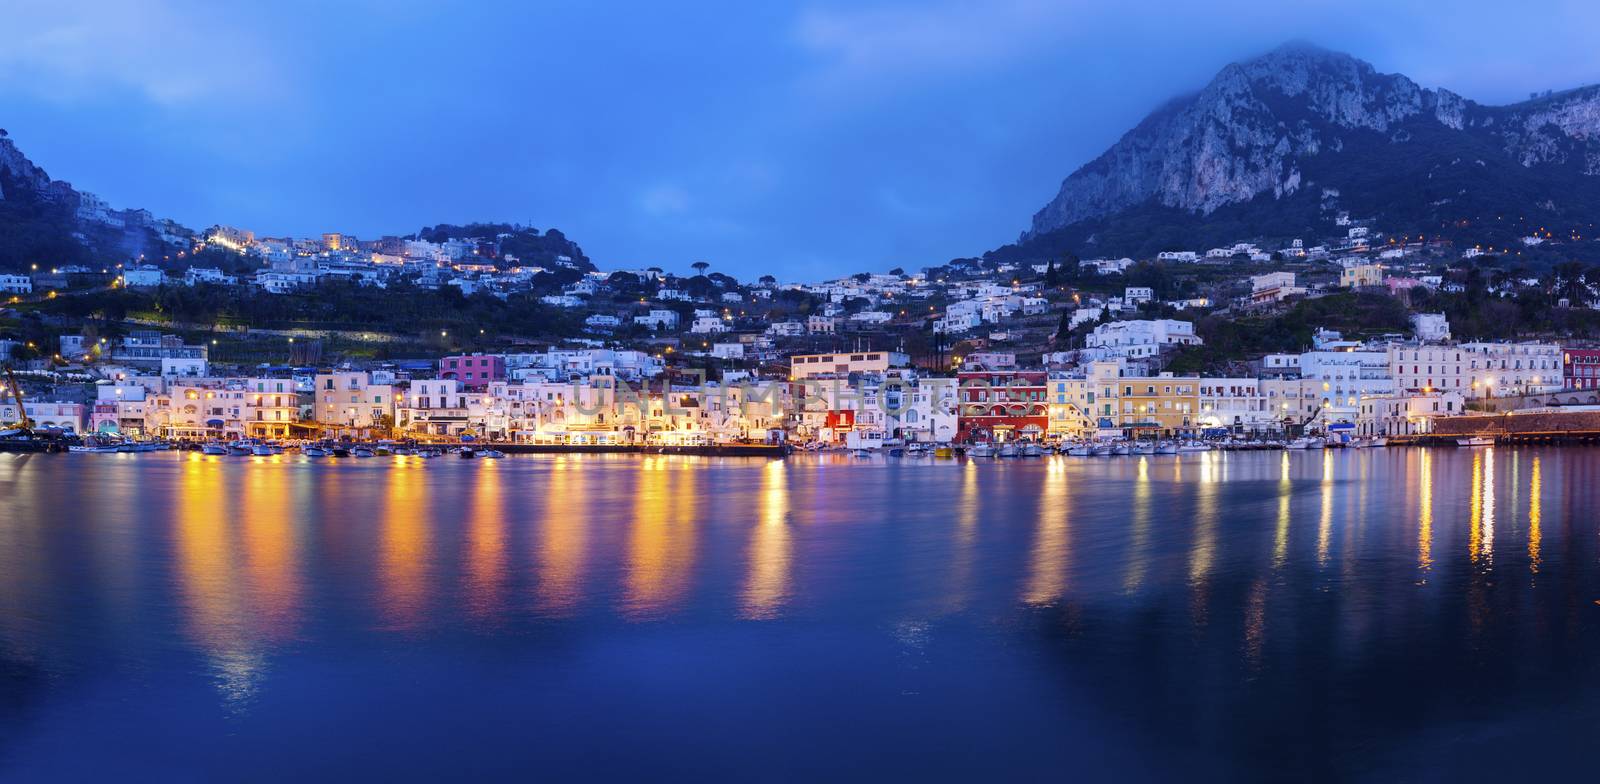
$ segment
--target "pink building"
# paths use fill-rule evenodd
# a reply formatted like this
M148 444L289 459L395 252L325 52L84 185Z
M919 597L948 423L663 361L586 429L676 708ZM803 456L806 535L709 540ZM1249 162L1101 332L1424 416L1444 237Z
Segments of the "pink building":
M485 389L492 382L506 380L506 370L504 356L474 354L446 357L440 361L439 378L458 381L463 388L476 391Z

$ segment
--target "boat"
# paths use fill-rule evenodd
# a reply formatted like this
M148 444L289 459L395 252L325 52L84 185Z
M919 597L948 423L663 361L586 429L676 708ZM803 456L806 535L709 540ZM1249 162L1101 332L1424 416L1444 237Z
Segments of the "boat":
M1126 442L1117 442L1110 447L1110 454L1120 456L1130 455L1132 452L1132 446Z
M230 450L226 445L216 442L208 442L203 444L200 449L201 453L205 455L224 456L230 454Z
M497 459L504 458L505 454L498 450L490 449L479 450L478 456L489 459Z
M934 449L934 456L937 458L953 458L955 455L955 450L950 445L942 445L944 446L939 446Z
M274 454L272 447L267 444L262 444L258 443L250 446L250 454L257 456L270 456Z
M1295 438L1285 443L1284 448L1291 450L1305 450L1310 448L1311 439L1305 438Z
M312 445L308 445L301 448L302 454L307 457L328 457L329 451L323 447Z
M1178 453L1180 447L1177 443L1169 441L1163 441L1156 446L1155 454L1164 455L1174 455Z
M967 456L972 457L991 457L996 454L996 450L992 444L984 443L978 443L970 446L966 451Z
M1021 452L1020 448L1014 443L1005 443L999 447L995 454L997 457L1006 458L1012 458L1020 456Z
M1094 454L1092 445L1085 443L1077 443L1071 445L1066 448L1065 453L1070 456L1081 457L1088 457Z
M375 456L375 452L371 448L363 446L354 447L350 452L351 456L358 458L370 458Z
M351 450L347 447L337 445L330 448L329 451L330 456L342 458L343 457L351 457Z
M457 452L458 457L462 459L472 459L476 457L475 451L470 447L461 447Z
M870 458L872 454L871 450L864 448L855 448L850 450L852 456L858 458Z
M905 456L906 452L905 448L896 447L888 449L888 456L897 458Z
M1386 437L1379 436L1371 439L1369 444L1373 447L1387 447L1387 441Z
M1492 437L1479 435L1455 439L1457 445L1463 447L1493 446L1495 442Z
M1021 456L1026 457L1042 457L1045 453L1043 447L1036 443L1030 442L1023 445L1021 451Z
M435 449L419 449L414 452L414 454L417 458L428 459L435 458L440 456L440 452Z
M1211 451L1211 447L1207 444L1200 442L1195 442L1191 441L1182 443L1177 446L1177 452L1182 453L1204 452Z
M1097 443L1090 446L1092 456L1108 456L1114 454L1114 449L1111 444L1103 443Z
M1156 453L1157 445L1154 441L1139 441L1134 444L1132 448L1132 454L1139 455L1152 455Z

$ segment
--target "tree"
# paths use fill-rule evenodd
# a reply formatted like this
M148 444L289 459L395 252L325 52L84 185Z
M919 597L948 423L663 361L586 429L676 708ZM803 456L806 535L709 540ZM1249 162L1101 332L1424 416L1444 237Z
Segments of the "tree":
M1055 337L1055 341L1059 344L1063 344L1067 341L1071 328L1071 316L1073 308L1065 307L1062 310Z
M773 276L769 274L767 275L763 275L758 279L761 284L765 286L774 286L778 280Z
M691 267L696 270L697 274L704 275L705 271L710 266L708 262L702 261L697 261L691 264Z
M1048 288L1054 289L1058 284L1056 266L1054 258L1047 260L1047 266L1044 275L1044 285Z

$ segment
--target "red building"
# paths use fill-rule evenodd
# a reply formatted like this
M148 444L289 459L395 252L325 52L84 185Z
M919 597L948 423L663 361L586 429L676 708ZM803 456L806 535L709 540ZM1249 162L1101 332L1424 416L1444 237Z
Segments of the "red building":
M474 391L483 391L492 382L506 380L506 370L504 356L474 354L446 357L440 360L439 378L458 381L463 388Z
M1048 428L1047 375L1044 371L978 371L958 373L960 410L957 440L962 442L1029 440L1042 440Z
M1563 367L1564 387L1570 389L1589 389L1600 388L1600 349L1565 349L1563 353Z

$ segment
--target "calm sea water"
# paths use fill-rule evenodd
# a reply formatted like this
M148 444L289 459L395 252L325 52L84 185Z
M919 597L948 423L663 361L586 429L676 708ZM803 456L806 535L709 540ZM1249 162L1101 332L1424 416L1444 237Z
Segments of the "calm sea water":
M202 458L191 454L0 456L0 780L549 780L1216 779L1514 780L1587 768L1600 700L1600 450L1495 448L1362 450L979 462L801 457L785 461L617 456L532 456L493 461L389 459L310 463L298 458Z

